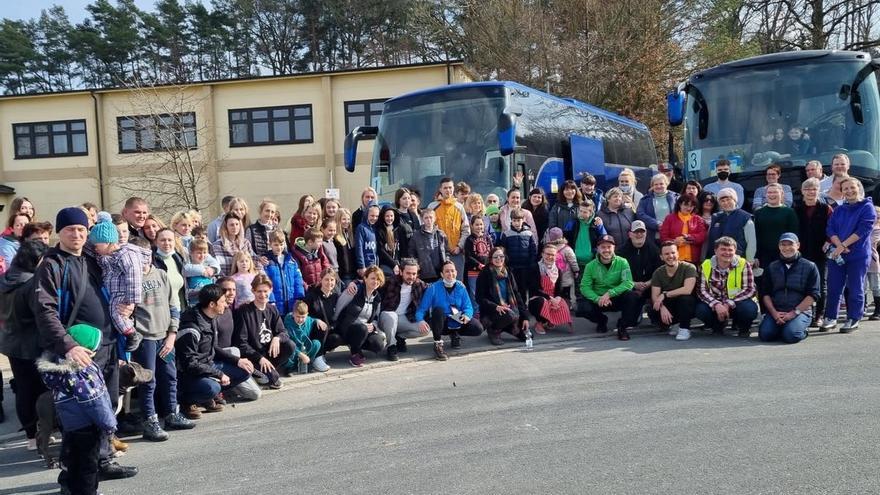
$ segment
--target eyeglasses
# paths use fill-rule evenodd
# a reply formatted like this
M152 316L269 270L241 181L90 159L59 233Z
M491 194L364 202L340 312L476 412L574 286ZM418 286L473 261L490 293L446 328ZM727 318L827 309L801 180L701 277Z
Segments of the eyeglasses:
M502 259L502 261L505 257L505 255L501 254L497 254L492 256L492 259Z

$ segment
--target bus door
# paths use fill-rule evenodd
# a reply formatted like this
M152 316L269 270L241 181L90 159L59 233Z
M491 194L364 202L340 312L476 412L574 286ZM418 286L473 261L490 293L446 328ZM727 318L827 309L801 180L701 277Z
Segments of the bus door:
M570 137L570 143L572 162L572 177L575 182L579 182L583 175L588 173L596 178L598 189L606 190L606 184L616 180L616 173L614 177L606 177L606 172L603 141L574 134L573 133Z

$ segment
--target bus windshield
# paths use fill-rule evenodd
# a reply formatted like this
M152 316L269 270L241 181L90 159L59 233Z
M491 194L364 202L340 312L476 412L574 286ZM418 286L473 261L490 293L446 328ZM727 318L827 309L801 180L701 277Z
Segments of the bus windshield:
M687 151L686 171L690 178L705 179L715 175L715 164L720 157L730 159L733 172L761 171L773 162L798 166L816 158L828 166L834 153L847 152L852 162L851 174L875 176L879 168L878 97L877 81L873 72L859 83L858 73L865 66L864 62L848 62L779 64L748 67L721 75L695 79L689 84L684 147ZM858 94L861 98L863 123L856 122L848 90L854 84L858 84ZM700 125L704 127L705 137L700 137Z
M420 192L423 204L431 201L441 178L448 176L457 181L466 181L474 191L484 195L506 191L511 182L508 158L500 156L497 133L497 120L505 105L504 88L489 86L457 89L453 91L435 92L388 102L381 118L373 156L373 185L377 190L381 201L393 202L395 192L401 187L415 188Z

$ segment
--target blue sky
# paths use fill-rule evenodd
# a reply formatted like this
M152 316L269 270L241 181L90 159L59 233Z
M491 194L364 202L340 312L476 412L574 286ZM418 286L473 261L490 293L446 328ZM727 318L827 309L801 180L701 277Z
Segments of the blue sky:
M53 5L60 5L64 7L71 21L75 23L81 21L86 15L85 7L93 1L91 0L0 0L0 18L23 19L27 19L39 17L41 11L47 9ZM156 0L134 0L140 9L151 10ZM114 0L110 2L115 4Z

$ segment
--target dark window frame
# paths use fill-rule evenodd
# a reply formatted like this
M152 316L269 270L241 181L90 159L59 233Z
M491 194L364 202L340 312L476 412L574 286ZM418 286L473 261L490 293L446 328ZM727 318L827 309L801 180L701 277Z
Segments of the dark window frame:
M168 113L149 115L139 115L117 116L117 125L118 149L119 154L148 153L160 152L172 150L198 149L198 134L196 114L193 110L189 112ZM160 130L170 130L178 135L192 129L195 142L189 146L182 146L166 147L162 145L159 135ZM153 119L153 124L150 128L153 129L155 147L144 148L142 144L141 133L149 128L141 126L137 123L144 119ZM135 130L135 149L123 149L123 130ZM175 125L170 126L161 122L166 118L172 118ZM192 123L186 123L182 122L182 116L192 116ZM133 127L123 127L123 122L130 121L134 123Z
M67 120L36 122L12 123L14 154L14 159L35 159L80 156L85 156L89 155L88 144L87 124L85 119L71 119ZM48 137L49 154L36 154L36 139L39 135ZM54 137L65 135L69 152L55 152ZM18 139L25 136L29 137L31 153L24 155L20 154ZM85 151L73 151L73 135L83 135L85 139ZM66 124L66 131L53 131L53 125ZM72 130L71 125L80 123L84 126L82 130ZM36 132L35 126L47 126L47 132ZM21 128L27 128L29 132L23 133L17 132Z
M347 135L352 129L349 122L349 117L364 117L365 123L362 125L371 126L377 126L383 111L373 112L370 109L371 104L378 103L384 104L389 98L379 98L377 99L358 100L344 101L344 109L345 131ZM349 105L362 104L364 105L364 111L360 112L354 112L349 110ZM373 120L375 117L375 123Z
M264 107L240 108L227 110L229 130L229 148L300 144L314 143L314 112L312 104L298 104L296 105L287 105ZM267 142L255 142L253 129L254 123L266 123L268 127ZM289 126L289 139L281 140L274 138L275 128L274 124L278 122L286 122ZM297 121L309 121L309 139L297 139L295 127ZM244 142L234 142L234 128L235 124L244 124L247 128L247 133ZM273 117L273 111L288 110L288 117ZM254 118L253 113L264 111L268 114L266 118ZM308 109L308 116L295 116L296 110L303 110ZM233 113L243 113L246 117L233 120Z

